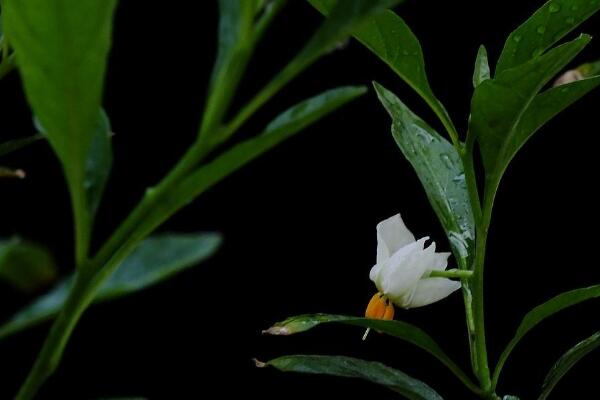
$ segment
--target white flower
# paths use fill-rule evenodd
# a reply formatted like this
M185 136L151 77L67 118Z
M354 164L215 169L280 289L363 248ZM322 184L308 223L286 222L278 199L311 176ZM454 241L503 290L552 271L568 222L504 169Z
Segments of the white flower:
M428 305L446 297L461 287L460 282L441 277L430 277L431 271L445 271L450 253L435 253L435 242L425 248L425 243L430 237L425 237L416 241L414 236L406 227L399 214L380 222L377 226L377 254L376 265L370 270L370 278L375 284L380 293L379 297L385 302L386 298L398 306L406 309Z

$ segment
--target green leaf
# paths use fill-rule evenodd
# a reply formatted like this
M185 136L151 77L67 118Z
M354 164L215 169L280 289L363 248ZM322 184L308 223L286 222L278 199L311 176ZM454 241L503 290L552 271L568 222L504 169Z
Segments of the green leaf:
M522 338L527 333L545 319L562 310L588 300L600 297L600 285L577 289L560 294L546 302L536 307L526 314L518 328L513 338L504 350L500 357L494 373L493 383L495 387L502 369L506 361L514 348Z
M556 385L569 370L581 359L600 346L600 331L599 331L579 343L562 355L549 372L544 381L541 394L537 400L545 400Z
M285 372L294 372L314 374L320 374L361 379L384 386L412 400L442 400L441 396L426 384L400 371L386 366L380 363L353 358L340 356L302 355L293 355L278 358L270 361L265 364L257 362L258 367L270 366Z
M490 79L490 69L488 61L488 57L486 49L482 44L479 48L477 55L476 60L473 77L473 87L475 88L484 81Z
M498 61L496 69L496 74L522 64L540 55L600 9L600 3L588 0L551 0L534 13L530 18L509 35Z
M106 113L101 109L98 123L93 133L90 149L86 158L84 188L89 209L92 215L95 214L100 203L106 184L108 180L112 164L112 148L110 139L111 131L110 122Z
M86 257L94 208L98 200L88 198L87 189L90 183L86 175L89 171L88 155L96 153L92 149L97 131L107 56L110 49L112 17L117 0L30 0L26 1L8 1L4 3L3 13L6 34L18 57L18 64L28 101L45 130L49 141L62 163L69 187L75 215L78 243L78 262Z
M18 150L31 144L34 143L43 138L44 135L38 134L27 137L11 140L0 144L0 157Z
M396 142L404 155L414 168L426 192L430 202L446 232L461 269L466 269L469 265L469 258L473 253L474 237L474 219L465 180L464 168L460 156L454 147L408 108L392 93L377 83L373 83L379 98L393 120L392 127L392 133Z
M479 389L463 371L459 366L455 364L439 346L429 335L419 328L406 322L394 320L381 320L362 318L351 316L324 314L309 314L292 317L276 324L262 333L276 335L289 335L306 331L325 323L338 323L372 329L406 341L424 350L436 358L447 367L470 389L478 393Z
M99 302L130 294L154 285L184 270L194 266L205 260L215 253L221 242L221 235L214 233L196 233L194 234L164 234L151 237L143 241L123 262L114 273L103 285L95 298L95 302ZM8 321L0 327L0 339L22 331L52 318L59 312L67 297L73 277L71 276L58 284L49 292L33 301L30 305L18 312Z
M203 115L202 132L208 132L220 123L230 103L254 47L253 34L255 10L257 6L257 1L219 0L219 16L218 49L217 56L210 81L206 108Z
M47 285L56 279L56 266L53 258L46 248L29 242L25 242L18 238L13 238L9 240L0 240L0 279L7 282L21 291L30 292Z
M515 132L514 140L507 144L507 156L510 161L517 152L536 131L555 116L595 88L600 84L600 77L594 77L577 81L552 88L536 96L521 118L519 123Z
M354 37L382 60L414 90L418 93L437 115L453 139L458 140L458 135L451 119L443 105L435 96L429 84L426 72L423 54L419 41L404 20L391 10L385 11L368 17L365 23L355 31ZM335 4L334 0L308 0L319 12L328 16L332 11Z
M254 138L242 142L229 149L209 163L194 171L165 196L165 200L160 202L154 209L152 214L146 217L143 223L136 228L135 236L142 237L158 226L182 207L189 203L200 194L260 155L348 102L365 93L366 88L348 86L330 90L296 104L275 118L265 129L263 133Z
M584 35L520 66L503 72L495 78L484 81L476 89L472 100L468 144L472 148L474 137L479 141L481 151L486 172L487 190L495 192L500 179L516 149L522 144L519 136L519 125L522 117L533 101L537 93L574 57L589 43L590 37Z

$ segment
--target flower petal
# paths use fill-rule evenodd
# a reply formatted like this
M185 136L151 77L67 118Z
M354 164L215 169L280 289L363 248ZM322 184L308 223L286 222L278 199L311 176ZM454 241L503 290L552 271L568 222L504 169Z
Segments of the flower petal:
M415 242L415 238L405 225L399 213L393 216L379 223L376 228L377 232L377 256L376 263L378 264L389 258L401 248L411 243Z
M423 250L424 242L429 239L427 237L403 247L392 256L386 263L386 267L380 271L378 279L382 292L388 296L391 300L399 305L402 303L402 298L412 293L416 285L426 272L428 267L433 261L433 257L435 249L434 245Z
M430 270L435 270L442 271L446 270L448 263L448 257L452 254L449 252L445 252L441 253L436 253L434 256L434 262Z
M425 306L440 300L446 297L461 287L461 282L455 281L445 278L427 278L419 281L408 303L406 308L412 308Z

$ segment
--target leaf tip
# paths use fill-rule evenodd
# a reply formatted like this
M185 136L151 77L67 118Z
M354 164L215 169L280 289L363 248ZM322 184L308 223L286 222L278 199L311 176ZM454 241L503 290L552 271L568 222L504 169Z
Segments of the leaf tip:
M278 326L276 325L262 331L262 334L265 335L286 336L289 335L293 333L290 329L284 326Z
M258 358L253 358L252 360L257 368L264 368L268 366L268 363L263 362L257 359Z

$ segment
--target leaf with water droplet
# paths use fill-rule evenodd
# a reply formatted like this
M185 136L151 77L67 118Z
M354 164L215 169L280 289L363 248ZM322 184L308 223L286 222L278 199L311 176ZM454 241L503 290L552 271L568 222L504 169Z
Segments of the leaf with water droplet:
M496 67L496 74L519 65L523 64L529 60L538 56L550 48L576 27L600 9L600 3L585 0L555 0L547 3L538 10L526 21L511 33L504 46ZM540 52L536 51L541 48Z
M487 50L482 44L479 48L476 59L474 71L472 80L474 89L475 88L484 81L490 78L490 69L488 61Z
M526 116L529 109L536 104L537 94L552 79L589 43L590 38L586 35L560 46L522 65L500 73L496 78L483 82L475 91L472 102L468 143L473 143L475 138L479 143L486 173L486 192L494 193L508 164L518 149L536 129L554 115L531 116L531 122Z
M444 106L433 92L428 81L422 49L418 39L403 19L391 10L387 10L379 14L370 17L354 32L354 37L389 66L397 75L411 86L427 103L449 131L455 132L456 130L452 121ZM309 0L310 4L327 17L337 2L329 0Z
M468 193L464 180L464 170L460 156L453 146L403 104L399 98L379 84L373 83L379 98L393 120L392 129L392 134L397 144L406 158L410 162L418 176L427 194L429 200L447 234L452 248L460 267L466 269L469 264L472 254L474 234L474 221ZM424 136L430 138L425 140Z

